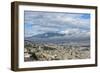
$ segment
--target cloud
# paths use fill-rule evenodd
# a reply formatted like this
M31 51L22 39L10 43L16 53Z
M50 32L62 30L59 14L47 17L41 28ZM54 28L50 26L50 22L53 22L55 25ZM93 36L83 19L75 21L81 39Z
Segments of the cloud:
M49 27L50 26L60 26L64 24L66 25L67 24L71 24L69 25L76 26L76 24L78 28L78 26L82 27L80 26L86 26L90 24L89 18L88 19L84 18L81 18L85 16L85 17L88 16L89 17L89 14L77 14L73 13L75 14L71 13L54 13L50 12L52 13L48 12L32 12L28 11L30 12L26 11L25 12L25 22L28 23L35 25L35 24L38 25L36 24L41 25L49 25L46 23L50 23Z
M24 21L26 28L25 26L25 34L27 37L27 34L30 34L30 36L35 35L40 33L51 32L63 32L67 33L71 32L72 33L73 31L73 35L75 33L81 33L79 34L83 33L83 31L89 32L90 28L90 14L83 14L77 13L79 14L75 13L67 13L57 12L59 13L55 12L46 12L30 11L26 11L24 12L25 18L24 16ZM31 26L33 28L28 28L26 27Z
M77 33L77 34L81 32L79 29L68 29L63 31L62 31L59 33L68 34L73 34L71 33L75 34Z
M77 29L78 28L73 28L75 29L68 29L60 32L60 33L65 34L66 34L67 37L90 37L90 31Z

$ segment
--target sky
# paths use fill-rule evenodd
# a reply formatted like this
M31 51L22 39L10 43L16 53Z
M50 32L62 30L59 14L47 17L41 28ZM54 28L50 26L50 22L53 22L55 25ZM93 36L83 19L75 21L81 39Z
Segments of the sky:
M90 14L76 13L59 12L44 12L40 11L42 12L36 11L24 11L24 33L25 37L30 37L35 35L44 33L49 32L53 32L62 33L66 34L66 35L71 33L72 35L73 33L73 36L79 35L80 37L83 36L90 36Z

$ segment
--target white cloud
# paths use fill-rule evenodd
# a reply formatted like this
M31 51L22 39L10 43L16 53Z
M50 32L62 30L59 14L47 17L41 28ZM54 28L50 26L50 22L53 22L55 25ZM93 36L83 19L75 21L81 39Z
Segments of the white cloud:
M81 30L76 28L77 29L73 28L75 29L68 29L60 32L60 33L65 34L66 34L67 37L89 37L90 35L90 31Z
M25 28L25 34L34 35L39 33L50 32L55 32L60 31L60 33L70 34L77 35L75 34L79 35L83 35L84 32L84 35L89 34L89 33L90 32L85 30L90 30L90 18L85 18L81 17L83 16L83 14L67 13L59 13L43 12L39 12L25 11L25 25L33 24L32 25L32 29L28 29L26 30Z
M67 34L72 33L80 33L80 30L78 29L69 29L59 32L62 33Z

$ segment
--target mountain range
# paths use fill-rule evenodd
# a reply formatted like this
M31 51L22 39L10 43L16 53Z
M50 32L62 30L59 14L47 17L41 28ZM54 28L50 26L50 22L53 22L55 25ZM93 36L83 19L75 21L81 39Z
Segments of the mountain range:
M79 42L77 43L84 42L89 43L90 41L90 37L88 36L83 37L85 36L78 36L80 35L75 36L72 34L67 34L55 32L47 32L45 33L39 34L29 37L25 37L24 41L25 40L36 42L37 42L41 43L39 42L46 43L62 43L75 42Z

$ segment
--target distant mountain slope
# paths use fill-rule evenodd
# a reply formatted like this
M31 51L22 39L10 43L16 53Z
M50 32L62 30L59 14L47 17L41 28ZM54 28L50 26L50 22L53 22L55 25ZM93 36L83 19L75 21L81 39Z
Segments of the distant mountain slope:
M65 34L52 32L46 32L48 33L39 34L31 37L38 38L48 38L57 36L57 37L61 36L65 36Z
M41 34L40 34L30 37L25 38L24 40L27 40L32 42L43 43L53 43L57 44L62 43L68 43L72 42L81 43L87 43L85 44L90 43L90 36L87 36L83 37L85 36L80 37L79 35L75 36L72 34L69 35L68 33L68 35L60 33L56 33L52 32L54 33L50 32L45 33Z

